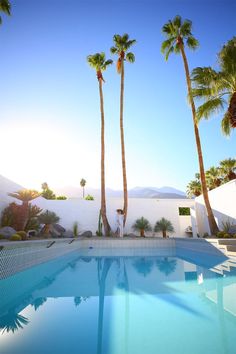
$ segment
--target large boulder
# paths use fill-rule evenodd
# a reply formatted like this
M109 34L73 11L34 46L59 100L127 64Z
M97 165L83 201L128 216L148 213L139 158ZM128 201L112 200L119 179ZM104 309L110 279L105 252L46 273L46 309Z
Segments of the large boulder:
M61 237L65 235L64 234L66 230L67 229L63 228L60 224L53 224L51 228L51 232L53 235Z
M86 231L84 232L78 236L82 237L92 237L93 235L91 231Z
M4 226L6 227L2 227L0 230L0 236L1 234L4 238L9 239L12 235L16 234L16 230L13 228L9 226Z

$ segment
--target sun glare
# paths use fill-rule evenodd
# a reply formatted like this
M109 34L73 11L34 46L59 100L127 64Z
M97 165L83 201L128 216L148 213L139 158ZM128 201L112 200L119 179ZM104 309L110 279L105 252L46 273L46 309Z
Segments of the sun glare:
M79 184L80 177L87 174L94 175L94 171L89 171L94 164L91 162L94 158L92 152L86 150L86 158L81 158L85 150L84 143L79 139L76 141L68 138L69 134L64 130L53 125L47 122L29 122L21 123L20 122L7 124L1 126L0 140L1 158L1 173L6 177L28 188L40 188L42 182L46 181L53 186L61 186L71 184Z

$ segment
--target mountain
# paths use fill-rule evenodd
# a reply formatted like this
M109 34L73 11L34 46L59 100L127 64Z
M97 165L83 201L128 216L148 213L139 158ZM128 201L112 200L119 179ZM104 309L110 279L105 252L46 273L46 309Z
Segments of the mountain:
M179 190L172 187L165 186L160 188L152 187L136 187L129 190L129 198L144 198L171 199L181 199L186 198L186 194L182 191ZM53 188L57 195L64 195L70 198L82 198L82 188L76 187L66 186L68 187L57 188ZM121 190L115 190L108 188L106 190L106 197L122 197L123 193ZM85 195L89 194L97 198L100 196L100 190L92 188L85 187Z

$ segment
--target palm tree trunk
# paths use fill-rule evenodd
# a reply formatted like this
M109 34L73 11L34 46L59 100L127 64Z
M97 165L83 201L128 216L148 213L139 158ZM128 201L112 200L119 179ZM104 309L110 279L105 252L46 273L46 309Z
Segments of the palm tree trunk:
M191 83L190 76L187 59L182 41L180 42L179 43L181 52L184 64L187 85L189 98L192 112L192 114L194 129L196 143L198 156L199 165L202 190L204 200L207 212L208 220L211 234L214 235L219 231L218 227L215 220L211 207L209 199L206 181L205 175L203 158L200 138L197 121L196 116L196 110L193 98L191 92Z
M105 129L104 108L103 98L102 83L102 78L100 78L99 81L100 104L101 118L101 215L103 223L105 236L109 236L110 232L110 226L107 219L106 212L106 208L105 187L105 136Z
M120 128L121 148L122 163L123 183L123 188L124 204L123 208L124 216L124 227L126 222L128 207L128 201L127 182L126 169L125 148L124 136L123 117L123 113L124 93L124 60L122 57L121 62L121 79L120 100Z
M163 230L163 238L166 238L166 230Z

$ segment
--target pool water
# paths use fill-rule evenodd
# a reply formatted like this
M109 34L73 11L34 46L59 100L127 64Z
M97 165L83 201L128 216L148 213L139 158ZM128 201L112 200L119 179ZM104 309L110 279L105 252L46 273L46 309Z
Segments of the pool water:
M0 281L0 353L10 354L123 354L236 354L235 334L236 330L236 265L227 261L221 264L220 259L193 254L189 255L179 251L177 257L170 256L167 251L165 255L121 256L95 256L74 252L68 255L32 268Z

